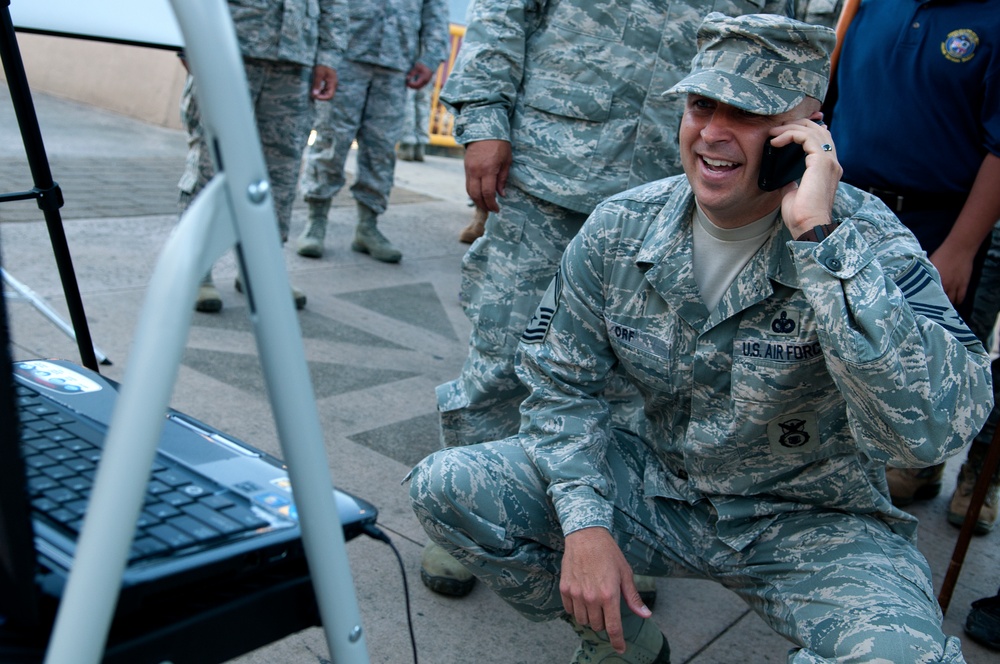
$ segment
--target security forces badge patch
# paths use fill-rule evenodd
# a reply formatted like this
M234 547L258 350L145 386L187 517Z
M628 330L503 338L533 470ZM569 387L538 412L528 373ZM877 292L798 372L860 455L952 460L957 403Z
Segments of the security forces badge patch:
M772 453L779 455L801 454L813 452L819 448L821 443L820 439L817 413L813 411L806 411L797 413L787 414L770 421L767 426L767 434Z
M941 43L941 51L945 58L952 62L963 63L970 61L975 55L976 48L979 44L979 37L975 32L969 29L959 29L953 31L948 34L944 42Z

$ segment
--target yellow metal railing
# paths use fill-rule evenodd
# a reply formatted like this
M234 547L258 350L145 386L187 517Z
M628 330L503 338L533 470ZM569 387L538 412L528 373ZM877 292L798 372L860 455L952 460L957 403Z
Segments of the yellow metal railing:
M431 145L446 147L456 147L457 145L452 133L454 118L439 101L440 92L452 69L466 30L465 26L454 24L450 24L450 50L448 59L440 65L432 81L431 110L429 116L429 136Z

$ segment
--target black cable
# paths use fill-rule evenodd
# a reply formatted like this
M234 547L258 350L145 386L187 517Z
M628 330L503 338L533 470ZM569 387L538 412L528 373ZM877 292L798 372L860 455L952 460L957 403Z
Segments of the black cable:
M401 573L404 593L407 620L414 664L418 664L417 649L415 638L415 633L412 619L411 604L404 562L399 552L389 537L374 524L365 524L362 529L365 534L372 538L383 542L388 545L395 555L399 565Z

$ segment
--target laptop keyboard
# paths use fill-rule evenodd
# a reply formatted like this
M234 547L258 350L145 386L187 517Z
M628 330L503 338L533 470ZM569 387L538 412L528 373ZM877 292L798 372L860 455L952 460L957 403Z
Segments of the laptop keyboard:
M74 540L79 534L101 452L102 434L66 412L54 408L30 387L18 385L16 389L21 431L22 453L24 457L30 501L36 514L68 531ZM170 554L175 551L197 545L206 545L238 533L269 526L268 522L260 518L237 497L219 485L184 468L157 454L129 557L130 562Z

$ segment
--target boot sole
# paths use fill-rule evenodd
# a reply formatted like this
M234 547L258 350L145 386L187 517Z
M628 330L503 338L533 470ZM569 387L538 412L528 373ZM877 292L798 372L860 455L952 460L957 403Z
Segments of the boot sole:
M370 255L373 258L381 262L392 263L397 263L402 259L402 255L389 257L376 255L371 253L368 248L364 245L352 242L351 249L356 252Z
M297 251L298 255L309 258L322 258L323 254L323 250L306 247L300 247Z
M663 644L653 664L670 664L670 647L667 639L664 635Z
M458 597L463 597L469 594L473 588L475 583L475 576L463 581L454 578L435 576L428 574L425 570L421 569L421 577L422 581L426 587L436 593L449 596Z
M218 313L223 307L223 302L220 295L216 289L207 286L199 288L199 295L196 299L194 310L199 312L206 313Z
M983 520L977 520L973 530L973 534L978 535L985 535L991 532L994 524ZM964 514L961 515L949 512L947 518L948 522L954 526L961 528L964 524L965 516Z
M196 311L204 313L216 313L222 310L223 305L221 300L208 300L196 302L195 309Z

